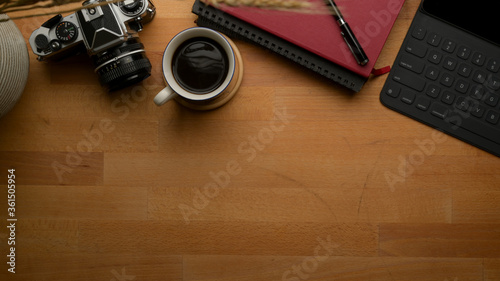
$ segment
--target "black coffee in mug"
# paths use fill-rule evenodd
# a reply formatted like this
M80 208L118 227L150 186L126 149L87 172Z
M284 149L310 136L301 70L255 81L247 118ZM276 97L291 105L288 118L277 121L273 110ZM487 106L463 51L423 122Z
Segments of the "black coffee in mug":
M187 91L197 94L205 94L213 91L223 84L228 73L229 65L229 61L226 52L218 43L211 39L203 37L196 37L185 41L178 47L173 56L172 63L172 69L174 78L179 84L183 88Z

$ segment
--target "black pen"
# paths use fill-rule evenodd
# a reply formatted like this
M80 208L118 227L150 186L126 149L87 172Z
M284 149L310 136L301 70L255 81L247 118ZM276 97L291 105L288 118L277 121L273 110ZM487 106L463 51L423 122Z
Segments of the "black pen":
M358 64L363 66L367 64L369 60L363 49L352 31L347 22L346 22L337 6L333 0L328 0L329 5L331 6L334 12L334 16L338 24L341 29L341 34L343 37L350 50L354 56Z

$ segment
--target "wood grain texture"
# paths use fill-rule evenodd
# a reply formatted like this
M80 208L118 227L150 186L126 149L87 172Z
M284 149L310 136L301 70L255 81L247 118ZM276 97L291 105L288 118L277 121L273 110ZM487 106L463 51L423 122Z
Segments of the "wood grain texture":
M398 256L446 257L483 257L496 258L500 256L498 249L500 247L499 234L500 226L497 224L474 224L473 226L465 224L380 224L379 243L381 255Z
M500 280L500 159L385 108L379 101L379 94L387 76L371 77L360 93L354 94L256 46L235 39L244 59L245 75L239 92L228 104L214 111L196 112L173 102L158 108L151 99L164 87L161 61L164 49L171 38L181 30L195 26L196 16L191 13L192 1L155 1L159 14L139 35L153 66L151 77L135 86L108 94L99 85L89 59L85 54L56 63L39 63L30 51L30 76L24 95L16 107L0 120L0 253L4 256L0 280L180 280L258 280L427 281ZM420 1L407 0L376 64L379 68L393 63ZM16 275L8 272L9 237L7 169L15 169L16 192L15 233ZM48 17L39 17L15 20L26 40Z
M484 280L489 280L487 281L494 280L500 280L500 259L485 259L484 262Z
M73 149L69 148L66 152L43 152L37 151L33 152L23 151L0 151L0 166L3 175L7 178L7 169L15 169L17 178L16 181L18 185L93 185L101 185L103 181L103 153L97 152L89 152L89 150L83 150L81 152L75 148Z
M42 254L27 254L20 264L14 280L24 280L29 281L34 280L32 272L37 272L37 280L45 281L54 280L73 280L77 281L90 280L137 280L137 279L150 281L161 280L171 280L178 281L183 280L182 266L183 262L181 256L156 255L152 256L136 255L110 254L84 254L80 253L76 254L66 253L44 253ZM11 276L4 274L0 274L1 280L13 280Z
M293 278L308 280L340 280L344 281L353 280L444 280L482 280L482 259L406 258L367 257L329 257L316 265L310 261L313 256L299 257L269 257L255 256L249 257L227 256L187 256L184 261L187 266L188 275L185 280L294 280Z
M376 225L363 223L278 223L256 222L226 222L214 223L209 221L184 223L184 221L177 222L163 221L85 221L80 223L79 236L79 246L82 251L92 253L132 253L140 251L146 254L158 254L167 253L177 255L192 255L214 253L225 255L306 255L313 251L318 244L318 239L326 240L330 236L332 247L332 255L375 256L377 252L377 243L378 237Z

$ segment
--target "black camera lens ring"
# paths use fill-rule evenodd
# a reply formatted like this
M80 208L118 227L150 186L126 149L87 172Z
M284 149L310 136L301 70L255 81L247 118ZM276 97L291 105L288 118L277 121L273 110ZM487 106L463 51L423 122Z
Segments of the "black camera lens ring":
M102 65L112 60L117 57L121 56L124 54L129 53L133 51L144 51L144 44L140 43L138 39L129 39L128 41L117 47L107 50L96 55L92 56L94 63L97 67Z
M100 65L98 65L95 69L96 74L98 72L103 68L108 66L109 65L114 63L125 57L141 53L145 53L145 50L134 50L136 51L131 51L112 58Z
M139 38L132 38L121 45L96 55L92 56L93 61L96 68L95 71L99 78L100 83L110 91L115 91L139 82L145 79L151 75L152 66L149 60L146 56L143 44L139 42Z
M115 91L129 86L144 80L150 76L152 67L149 59L145 58L141 58L112 69L106 72L99 75L99 79L102 85L106 87L110 91Z

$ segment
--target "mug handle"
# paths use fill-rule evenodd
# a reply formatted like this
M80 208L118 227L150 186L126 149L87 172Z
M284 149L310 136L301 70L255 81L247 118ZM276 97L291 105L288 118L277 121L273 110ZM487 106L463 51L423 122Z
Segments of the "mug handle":
M156 95L154 99L154 103L158 106L160 106L164 104L176 96L176 93L168 86L167 86Z

